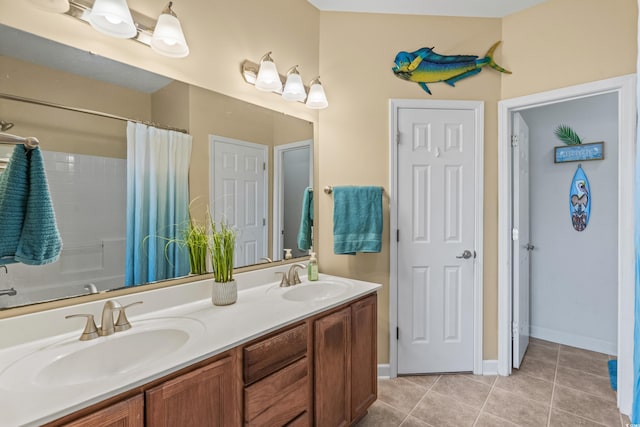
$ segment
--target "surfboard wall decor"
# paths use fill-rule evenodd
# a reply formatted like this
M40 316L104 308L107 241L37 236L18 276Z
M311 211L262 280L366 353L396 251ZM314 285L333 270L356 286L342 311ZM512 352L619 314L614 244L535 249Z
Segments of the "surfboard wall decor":
M577 231L583 231L587 226L590 218L591 200L591 195L589 182L586 175L583 170L581 164L579 164L571 182L569 199L570 203L570 211L572 226Z

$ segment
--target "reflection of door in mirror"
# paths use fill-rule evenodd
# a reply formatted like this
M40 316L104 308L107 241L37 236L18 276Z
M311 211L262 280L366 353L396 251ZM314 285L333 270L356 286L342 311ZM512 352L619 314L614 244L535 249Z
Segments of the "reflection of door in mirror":
M265 145L210 135L210 152L212 156L210 163L210 172L213 182L211 186L210 211L217 225L222 222L236 230L236 246L234 260L234 268L256 264L262 258L267 257L267 193L268 195L266 161L268 149Z
M286 249L292 249L293 257L307 256L309 252L299 249L297 243L297 236L300 226L303 195L306 188L311 187L313 178L312 173L312 140L305 140L274 147L274 241L273 252L274 260L282 260Z

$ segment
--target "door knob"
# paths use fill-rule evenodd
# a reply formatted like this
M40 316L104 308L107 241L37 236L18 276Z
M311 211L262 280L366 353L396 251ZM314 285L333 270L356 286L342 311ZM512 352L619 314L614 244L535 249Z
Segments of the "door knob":
M535 246L530 243L528 243L525 245L525 249L529 251L531 251L535 249Z
M464 250L462 254L457 256L456 257L456 258L461 259L468 259L475 255L469 250Z

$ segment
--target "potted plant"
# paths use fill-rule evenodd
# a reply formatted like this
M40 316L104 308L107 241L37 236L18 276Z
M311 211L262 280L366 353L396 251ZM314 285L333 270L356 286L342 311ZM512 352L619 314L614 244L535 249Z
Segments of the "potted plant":
M233 277L235 241L235 231L230 227L221 222L218 230L210 214L211 236L209 240L210 246L211 262L215 281L212 293L212 300L214 305L227 305L235 303L237 299L237 284Z
M182 233L183 235L183 239L180 243L188 249L190 265L190 274L206 274L207 270L207 252L209 245L209 236L205 225L199 224L198 225L191 215L191 211L189 208L189 221Z

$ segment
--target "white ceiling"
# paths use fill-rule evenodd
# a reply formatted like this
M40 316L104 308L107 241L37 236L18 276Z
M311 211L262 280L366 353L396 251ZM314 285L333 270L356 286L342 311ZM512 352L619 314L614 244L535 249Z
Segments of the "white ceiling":
M489 17L500 18L541 3L547 0L307 0L317 8L323 11L358 12L398 14L429 15L475 17Z

